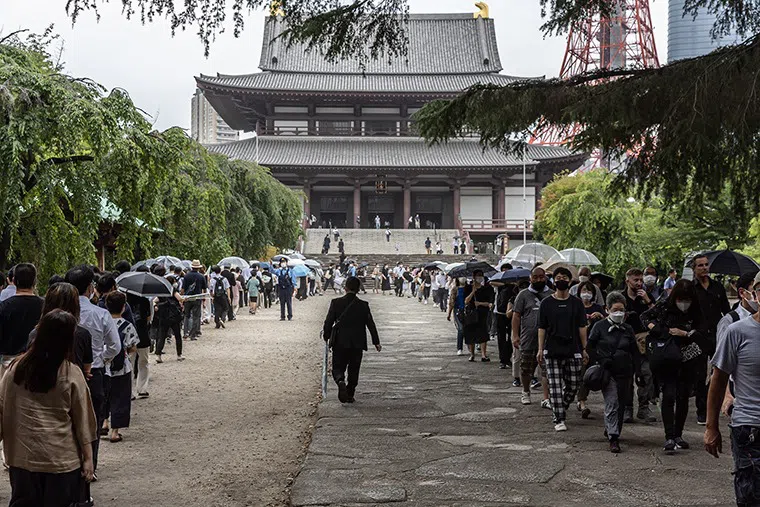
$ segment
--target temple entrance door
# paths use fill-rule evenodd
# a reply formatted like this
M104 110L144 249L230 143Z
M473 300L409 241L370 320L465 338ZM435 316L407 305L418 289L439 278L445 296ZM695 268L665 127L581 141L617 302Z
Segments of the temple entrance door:
M323 228L328 228L331 223L333 227L337 227L340 229L346 229L346 213L326 213L324 212L320 213L319 222Z
M419 213L420 219L420 224L421 228L426 229L433 229L431 228L439 229L441 228L442 220L442 213Z
M376 228L375 219L376 215L380 217L380 228L393 227L395 212L395 205L393 196L385 194L371 195L367 197L367 223L370 228Z
M384 229L387 228L393 228L394 220L394 213L370 213L367 217L366 222L370 228L376 228L376 222L375 220L376 216L380 216L380 228Z

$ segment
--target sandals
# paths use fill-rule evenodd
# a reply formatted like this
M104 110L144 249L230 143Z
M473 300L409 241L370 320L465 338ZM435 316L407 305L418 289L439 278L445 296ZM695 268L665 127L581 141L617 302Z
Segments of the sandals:
M115 438L109 438L109 442L114 443L122 442L123 441L123 437L121 434L117 434L117 437Z

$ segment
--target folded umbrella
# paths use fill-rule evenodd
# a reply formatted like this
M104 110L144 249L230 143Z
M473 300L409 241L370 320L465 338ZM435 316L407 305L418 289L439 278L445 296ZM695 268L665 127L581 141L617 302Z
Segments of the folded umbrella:
M119 276L116 280L117 287L123 292L148 298L159 297L168 297L173 295L173 288L169 281L162 277L157 276L147 272L126 272Z
M448 274L453 277L467 276L468 277L472 276L476 270L481 270L487 278L497 273L497 271L494 267L487 263L482 261L469 261L460 266L456 267L450 270Z

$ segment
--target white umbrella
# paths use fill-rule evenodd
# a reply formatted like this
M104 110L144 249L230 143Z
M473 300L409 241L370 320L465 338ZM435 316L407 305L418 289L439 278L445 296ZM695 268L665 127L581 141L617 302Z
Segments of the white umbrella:
M569 248L560 251L559 253L563 256L567 263L578 266L595 266L603 264L592 252L578 248Z
M293 253L288 255L290 256L288 257L296 259L305 260L306 258L306 257L299 253Z
M312 268L321 268L321 264L319 261L312 259L305 259L304 264Z
M234 267L239 267L241 270L250 267L250 264L244 258L238 257L232 256L234 257L228 257L223 259L216 264L221 267L227 266Z
M153 264L158 264L164 266L168 270L172 266L182 266L182 260L176 257L170 256L158 256Z
M288 262L288 266L290 267L294 267L300 265L305 265L305 263L303 260L295 258L291 258Z
M542 243L534 243L536 242L520 245L509 251L502 261L510 262L517 261L527 262L534 264L539 262L543 263L548 261L550 258L559 253L557 250L550 246Z

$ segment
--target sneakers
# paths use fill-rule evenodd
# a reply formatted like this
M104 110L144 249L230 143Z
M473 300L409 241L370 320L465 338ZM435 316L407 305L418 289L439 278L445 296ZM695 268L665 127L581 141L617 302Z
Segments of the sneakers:
M457 351L457 355L460 356L464 355L464 351L462 349L458 349Z
M531 381L531 385L529 386L533 389L538 389L542 388L542 384L541 383L538 379L534 378Z
M185 357L183 356L178 356L177 359L177 361L181 361L180 362L185 360Z
M667 439L665 443L663 449L666 453L672 453L674 452L676 448L676 444L675 440L671 439Z
M624 423L632 423L633 421L633 408L631 407L626 407L624 411Z
M697 424L703 426L707 425L706 424L706 416L697 414Z
M544 399L541 403L541 408L547 409L551 409L551 405L548 399Z
M591 412L591 410L587 407L582 409L581 414L582 419L589 419Z
M676 448L679 449L689 449L690 447L689 443L684 440L680 437L678 437L674 439Z
M531 400L530 393L527 393L523 392L521 396L521 404L524 405L529 405L531 404Z
M481 362L490 362L490 357L486 357L488 356L485 357L481 357Z
M560 421L559 423L555 424L554 428L556 432L562 432L567 431L567 427L564 421Z
M515 378L512 383L512 387L521 387L521 382L519 378Z
M508 366L504 363L500 363L499 368L500 369L506 369L507 367Z
M651 410L648 405L646 406L640 407L637 413L637 418L644 421L649 423L657 421L656 417L652 414Z
M609 444L610 452L614 454L620 453L621 451L620 445L618 440L611 440Z
M150 396L148 392L143 392L145 393L138 393L138 396L137 394L138 399L144 399L149 397Z

